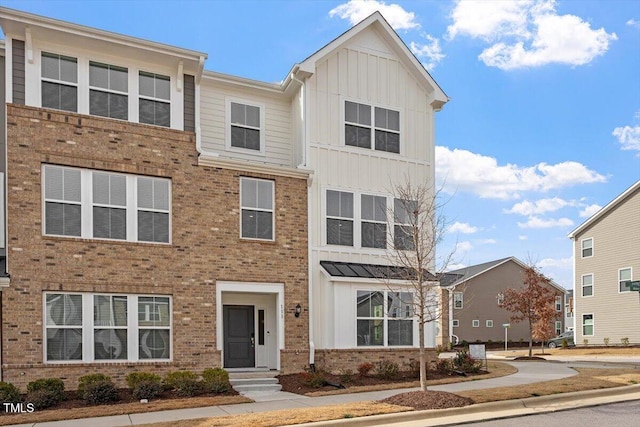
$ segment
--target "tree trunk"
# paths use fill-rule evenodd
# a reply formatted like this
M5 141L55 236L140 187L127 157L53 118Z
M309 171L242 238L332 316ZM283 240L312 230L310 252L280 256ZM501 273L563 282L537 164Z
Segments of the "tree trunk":
M533 341L532 334L533 334L532 329L532 324L530 316L529 317L529 358L533 357L532 356L533 345Z
M419 324L419 353L420 375L420 387L422 391L427 391L426 378L426 364L424 336L424 324L420 319Z

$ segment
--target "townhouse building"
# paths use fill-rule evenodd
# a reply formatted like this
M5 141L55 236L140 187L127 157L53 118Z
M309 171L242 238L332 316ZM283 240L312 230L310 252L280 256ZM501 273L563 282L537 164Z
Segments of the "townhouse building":
M640 179L571 232L568 237L573 241L574 273L574 338L577 346L598 345L624 345L640 343L640 302L638 292L631 284L640 282Z
M282 83L272 84L205 70L206 54L0 7L0 24L5 35L2 64L3 177L2 288L1 378L24 388L30 380L59 376L73 389L79 376L93 372L107 373L120 383L130 371L200 370L214 366L299 372L313 365L335 371L386 358L400 362L417 359L417 324L411 313L398 306L408 291L391 292L369 266L393 263L385 253L392 243L371 236L382 225L373 207L397 203L389 189L407 175L415 182L434 184L434 115L448 98L378 12L292 68ZM427 346L436 346L437 325L429 324Z

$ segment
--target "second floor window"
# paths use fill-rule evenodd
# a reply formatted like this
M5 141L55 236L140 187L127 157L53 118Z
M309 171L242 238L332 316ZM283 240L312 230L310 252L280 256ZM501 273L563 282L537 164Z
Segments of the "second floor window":
M618 275L619 288L619 292L630 292L631 290L630 283L632 279L632 268L624 268L619 270Z
M144 72L139 72L139 122L142 123L168 127L171 125L170 114L171 107L170 100L170 78L167 76Z
M582 281L582 296L584 297L593 295L593 286L594 282L592 273L588 275L583 275L581 279Z
M387 217L386 206L386 197L376 196L363 194L361 197L361 213L362 217L361 228L362 247L375 248L380 248L385 249L387 240L387 230L386 221Z
M251 239L274 240L274 182L267 180L247 178L241 178L241 237Z
M78 89L77 84L78 80L77 63L77 59L61 55L43 52L41 56L41 70L42 84L41 89L42 93L41 104L43 108L49 108L74 112L77 112L78 106Z
M415 228L417 225L415 217L417 210L416 201L397 199L394 199L394 245L395 249L406 250L412 250L415 248L414 235Z
M260 107L236 102L229 102L230 114L230 147L257 151L261 151L261 111Z
M562 301L563 297L561 296L556 296L555 305L555 310L559 312L563 311L562 310Z
M399 111L378 107L373 107L369 105L349 101L345 101L345 145L395 153L400 153L400 115Z
M582 258L585 258L593 256L593 240L594 239L590 238L589 239L585 239L581 241L581 248Z
M126 68L119 67L95 62L90 62L89 70L90 100L89 110L91 115L95 115L125 120L128 120L128 72Z
M162 178L155 178L48 165L43 166L44 201L44 234L49 235L66 236L147 242L168 243L170 239L170 180Z
M456 309L462 309L463 307L463 293L461 292L454 292L453 302L455 310Z
M327 244L333 245L354 246L353 232L354 219L354 206L353 193L331 190L327 190L326 197L326 222Z

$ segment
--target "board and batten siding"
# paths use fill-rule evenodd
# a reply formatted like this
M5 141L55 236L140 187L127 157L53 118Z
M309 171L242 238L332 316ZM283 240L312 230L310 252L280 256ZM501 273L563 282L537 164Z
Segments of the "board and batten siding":
M21 40L12 39L12 103L20 105L25 105L25 42Z
M286 98L283 94L271 93L257 89L216 82L203 78L200 91L201 137L203 150L216 153L222 157L252 161L273 165L290 167L294 165L292 129L292 104L290 99ZM226 141L226 105L227 99L262 105L264 109L265 150L264 154L258 153L252 154L249 149L245 152L227 150Z
M640 280L640 189L638 189L590 226L576 235L574 247L575 271L575 282L574 303L576 344L581 346L586 338L589 345L604 345L604 338L609 338L610 345L621 345L621 338L629 338L630 343L640 344L640 302L638 292L619 292L618 269L632 267L632 280ZM594 315L594 336L582 336L582 315L591 313ZM593 296L582 297L581 276L593 273ZM581 241L593 237L593 257L581 258Z

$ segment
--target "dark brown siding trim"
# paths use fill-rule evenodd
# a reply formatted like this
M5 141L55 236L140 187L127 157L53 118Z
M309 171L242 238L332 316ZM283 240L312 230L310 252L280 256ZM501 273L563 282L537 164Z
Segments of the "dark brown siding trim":
M12 39L12 101L14 104L25 105L25 42L20 40Z
M195 81L194 76L185 74L183 77L184 79L184 130L187 131L195 132Z

